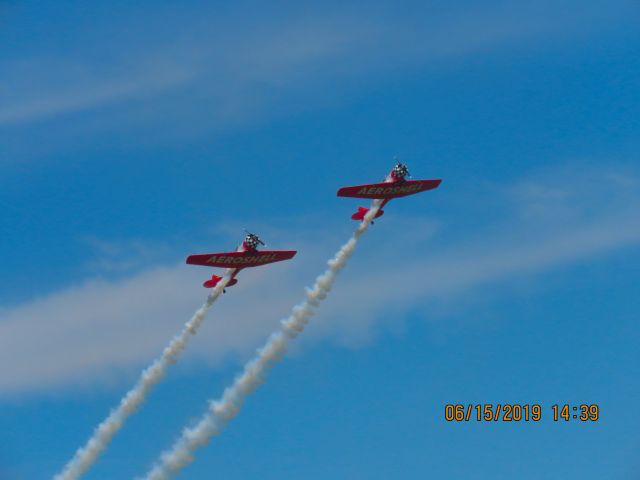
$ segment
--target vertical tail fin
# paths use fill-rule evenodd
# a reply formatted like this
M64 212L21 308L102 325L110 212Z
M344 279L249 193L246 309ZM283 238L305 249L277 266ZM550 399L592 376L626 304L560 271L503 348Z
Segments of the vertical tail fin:
M223 278L219 276L214 274L211 278L203 283L203 287L208 288L214 288L217 284L217 283Z

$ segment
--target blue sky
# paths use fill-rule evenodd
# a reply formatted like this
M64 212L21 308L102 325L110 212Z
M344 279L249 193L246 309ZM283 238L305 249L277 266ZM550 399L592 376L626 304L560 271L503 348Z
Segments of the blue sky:
M186 478L435 478L634 478L638 477L640 369L637 284L640 238L639 10L633 2L487 2L327 3L321 5L189 2L90 3L70 2L0 2L0 263L0 480L52 478L206 297L200 284L211 271L182 264L189 253L234 249L245 227L259 232L271 248L298 248L294 261L245 272L214 308L183 358L120 433L86 479L134 478L144 474L155 460L224 388L295 303L356 225L348 217L361 202L335 197L337 187L382 179L397 154L416 178L444 178L439 190L393 202L365 238L312 324L224 433L212 441L180 476ZM540 423L445 423L445 403L542 403L545 417ZM588 425L550 421L552 403L599 403L602 420Z

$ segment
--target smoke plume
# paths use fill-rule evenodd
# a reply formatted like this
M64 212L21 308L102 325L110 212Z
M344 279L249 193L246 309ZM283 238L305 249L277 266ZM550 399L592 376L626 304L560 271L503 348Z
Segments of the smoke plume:
M306 290L306 300L293 308L290 316L282 321L279 329L271 335L266 344L258 351L256 356L246 364L242 373L236 377L232 385L227 387L219 400L210 402L208 410L194 427L185 429L180 437L171 449L162 454L158 462L146 476L147 480L163 480L171 478L194 460L195 451L208 443L211 438L221 433L228 422L238 414L246 397L254 391L265 379L266 374L276 361L280 359L285 352L289 342L302 332L322 300L326 298L338 274L354 251L361 236L365 233L380 207L381 200L374 200L371 208L347 243L343 245L333 258L328 263L328 269L317 278L312 288Z
M175 363L187 345L191 336L196 334L208 311L222 293L229 280L233 269L227 269L224 276L208 296L205 302L185 325L181 333L173 338L160 357L155 360L150 366L143 371L135 386L122 398L117 408L113 409L105 420L98 425L85 445L77 450L74 456L66 465L63 470L54 477L55 480L76 480L88 471L108 445L115 435L122 427L129 416L134 413L144 401L151 390L164 376L170 364Z

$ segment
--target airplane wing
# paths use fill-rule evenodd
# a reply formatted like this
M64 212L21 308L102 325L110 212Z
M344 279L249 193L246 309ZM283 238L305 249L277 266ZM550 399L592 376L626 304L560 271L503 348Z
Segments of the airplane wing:
M186 262L188 264L227 268L242 268L253 267L286 260L290 259L298 252L294 251L272 250L263 250L254 252L247 251L243 252L212 253L210 254L198 254L187 257Z
M380 183L364 185L345 187L339 189L337 195L343 197L369 198L374 199L388 199L410 195L436 188L440 185L442 179L433 179L429 180L409 180L401 182L391 183L384 182Z

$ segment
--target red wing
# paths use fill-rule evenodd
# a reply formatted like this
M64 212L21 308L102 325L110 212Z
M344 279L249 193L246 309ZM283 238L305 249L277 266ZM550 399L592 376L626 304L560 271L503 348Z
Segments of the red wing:
M189 256L186 260L187 265L188 264L227 268L242 268L253 267L286 260L290 259L298 252L294 251L260 250L262 251L250 252L251 251L241 252L215 253L209 254L198 254Z
M373 199L387 199L405 196L436 188L440 185L442 179L432 179L430 180L411 180L400 182L389 183L385 182L373 184L345 187L339 189L337 195L343 197L370 198Z

